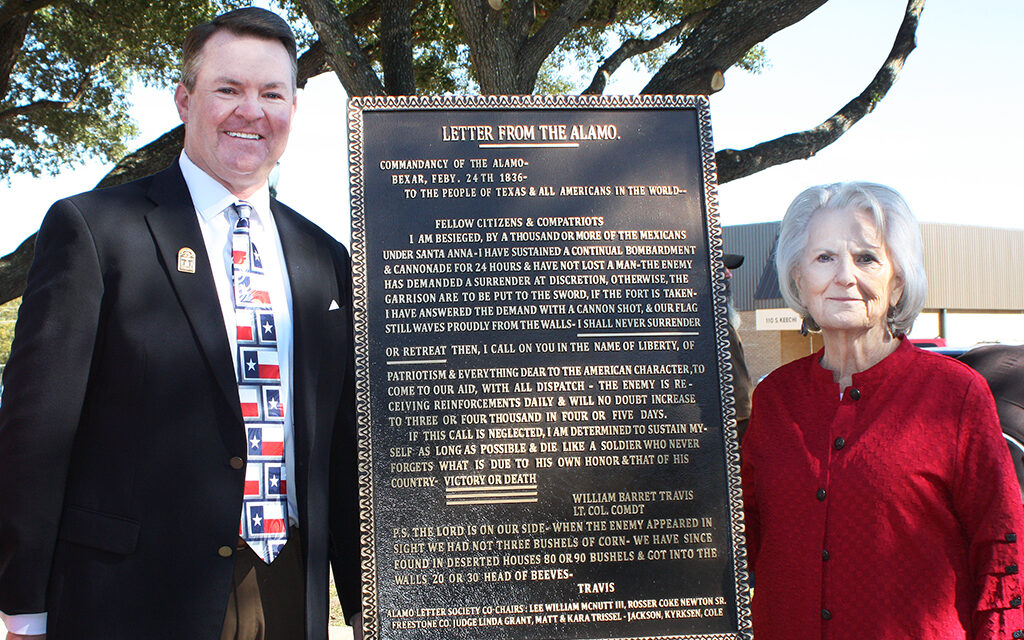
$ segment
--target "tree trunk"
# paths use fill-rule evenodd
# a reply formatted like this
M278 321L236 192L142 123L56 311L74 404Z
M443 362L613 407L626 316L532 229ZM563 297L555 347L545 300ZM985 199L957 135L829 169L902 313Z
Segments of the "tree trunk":
M34 255L35 234L24 240L15 251L0 259L0 305L22 296L26 283L28 271Z
M19 56L29 27L32 21L32 14L15 16L4 22L0 23L0 102L2 102L10 87L10 76Z
M300 7L313 26L326 50L327 58L349 96L385 95L384 87L363 52L349 25L332 0L295 0L295 4Z
M416 90L413 60L412 21L410 0L383 0L381 12L381 29L382 63L384 70L385 88L388 95L416 95Z

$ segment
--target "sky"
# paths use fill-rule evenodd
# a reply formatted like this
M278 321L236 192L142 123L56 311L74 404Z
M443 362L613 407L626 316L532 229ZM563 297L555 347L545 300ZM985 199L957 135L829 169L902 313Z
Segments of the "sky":
M1018 110L1024 102L1024 86L1017 43L1024 24L1024 4L1018 0L986 0L983 9L962 0L929 0L924 10L915 49L895 85L877 108L842 137L811 159L787 163L720 187L721 224L730 225L779 220L796 193L811 185L846 180L868 180L885 183L901 191L921 221L1024 228L1024 207L1015 192L1022 166L1017 151L1024 147L1024 130ZM831 0L812 15L764 42L771 67L758 75L734 68L725 72L726 88L711 98L712 125L716 148L741 148L818 125L864 89L889 52L906 4L900 0ZM311 80L299 94L299 105L287 153L282 157L279 197L348 245L346 96L335 76L326 74ZM57 177L15 177L8 186L0 182L1 222L0 256L8 253L35 231L52 200L92 188L113 166L93 161L67 170ZM172 101L172 90L136 90L132 112L142 132L128 147L139 148L179 123ZM615 75L608 93L636 93L647 78L626 66ZM579 70L589 80L593 69Z

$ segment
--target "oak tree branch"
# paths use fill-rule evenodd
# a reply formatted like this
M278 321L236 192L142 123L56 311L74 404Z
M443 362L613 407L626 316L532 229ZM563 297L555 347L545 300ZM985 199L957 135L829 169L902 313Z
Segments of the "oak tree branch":
M862 118L873 111L896 81L908 56L916 48L916 32L926 0L909 0L904 17L890 53L866 88L831 117L814 128L802 132L792 133L754 146L744 150L724 149L716 154L719 182L724 183L753 174L769 167L800 159L810 158L823 148L834 142Z
M633 57L655 50L679 36L683 32L691 30L707 16L709 10L704 10L688 16L650 39L631 38L624 41L617 50L610 55L600 66L594 76L590 85L581 93L599 95L603 93L611 76L624 62Z

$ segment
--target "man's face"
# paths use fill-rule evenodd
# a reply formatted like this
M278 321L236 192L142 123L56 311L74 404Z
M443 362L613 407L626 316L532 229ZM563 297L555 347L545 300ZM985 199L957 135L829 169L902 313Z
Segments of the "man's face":
M283 44L274 40L235 35L226 31L219 31L210 37L201 50L201 59L194 87L191 93L180 83L175 92L175 102L181 119L186 126L184 151L194 163L239 198L247 198L263 184L285 149L296 102L291 61Z

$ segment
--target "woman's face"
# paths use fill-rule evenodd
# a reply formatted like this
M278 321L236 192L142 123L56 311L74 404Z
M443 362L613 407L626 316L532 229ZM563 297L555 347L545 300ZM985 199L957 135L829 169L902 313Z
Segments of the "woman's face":
M875 226L872 215L864 211L843 211L826 210L815 213L808 230L808 239L794 275L800 299L822 331L868 329L884 324L889 307L898 301L903 291L902 279L896 274L883 240Z

